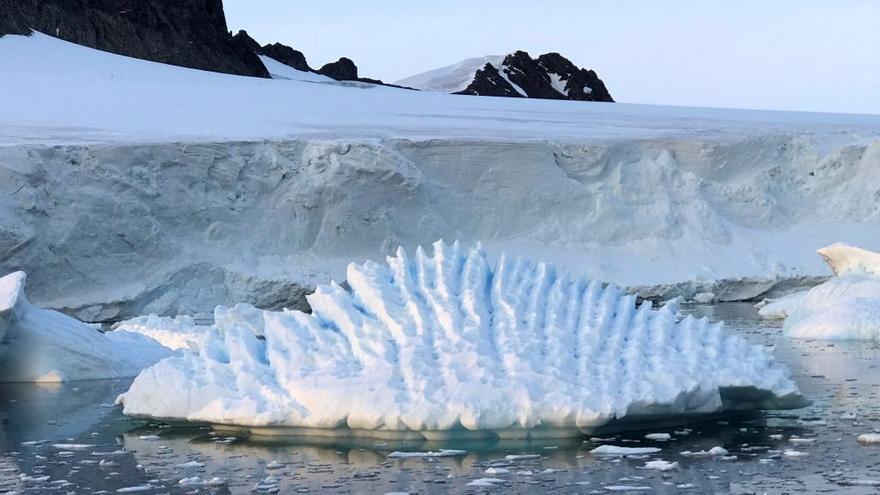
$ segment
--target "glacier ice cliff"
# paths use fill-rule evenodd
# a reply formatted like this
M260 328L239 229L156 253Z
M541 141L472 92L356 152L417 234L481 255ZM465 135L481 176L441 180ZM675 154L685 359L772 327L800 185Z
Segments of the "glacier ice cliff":
M760 309L761 315L768 318L785 318L783 329L785 335L794 338L836 340L867 340L880 341L880 254L850 245L839 243L819 249L818 253L828 264L836 276L808 291L794 293L768 304Z
M619 139L589 143L451 139L283 140L246 142L61 145L19 145L0 148L0 270L29 272L29 297L40 306L60 310L89 322L112 322L144 314L192 315L199 321L210 321L214 306L246 302L265 309L308 308L304 296L320 283L343 279L349 260L381 259L400 244L410 249L442 237L483 242L492 258L505 249L535 255L588 276L639 289L643 296L657 300L708 293L710 300L743 300L765 297L823 281L823 264L802 246L822 246L834 238L877 248L878 207L880 142L845 140L836 146L798 135L747 138Z
M436 440L466 437L573 436L603 428L628 426L640 421L676 418L681 420L730 410L801 407L804 401L785 369L768 352L703 319L679 318L675 302L656 309L615 287L559 271L550 264L503 256L494 264L481 247L469 250L436 242L430 256L419 247L411 257L402 248L384 263L349 264L347 271L348 290L332 282L307 297L313 313L263 311L258 320L250 307L222 311L194 349L163 360L142 372L119 400L128 415L241 427L257 434L324 435L341 432L364 436L403 435ZM176 326L173 320L154 319L154 323Z
M144 368L171 354L170 350L162 346L154 340L139 334L125 331L103 333L64 314L35 307L28 302L24 293L26 275L21 271L0 278L0 382L54 382L125 377L135 376Z

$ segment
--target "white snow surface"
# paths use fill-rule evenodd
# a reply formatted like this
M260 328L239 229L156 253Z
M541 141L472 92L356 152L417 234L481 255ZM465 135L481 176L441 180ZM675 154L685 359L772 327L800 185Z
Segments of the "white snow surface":
M169 355L171 351L163 347L153 340L140 335L127 332L102 333L92 327L60 313L35 307L28 302L24 293L26 277L25 272L16 272L0 278L0 382L54 382L125 377L135 376L142 369Z
M146 62L73 45L39 33L0 39L0 271L28 271L30 299L42 307L66 310L83 321L110 322L145 314L189 314L208 321L215 306L246 302L262 308L305 307L303 295L317 284L343 278L349 260L381 259L400 244L410 248L441 238L482 240L493 259L503 250L530 254L567 267L579 275L644 289L647 297L713 295L716 301L775 297L826 269L811 251L836 240L880 250L880 208L873 195L880 187L880 116L745 111L461 96L361 85L232 76Z
M612 138L653 138L679 136L735 135L814 131L832 132L838 137L855 132L865 135L877 135L880 117L866 116L727 110L621 104L573 104L567 101L467 97L360 84L314 84L310 81L251 78L176 67L105 53L37 33L29 37L9 35L0 38L0 107L0 144L43 143L145 142L243 140L302 137L355 139L400 137L415 138L562 139L594 142Z
M388 432L418 432L431 440L478 432L523 436L574 436L617 420L691 416L744 408L787 408L801 405L802 399L787 372L762 348L723 331L721 325L689 317L679 320L674 302L654 311L648 302L636 308L634 297L613 286L572 276L545 263L503 256L493 265L480 247L469 250L436 242L431 257L420 248L410 257L401 249L384 263L349 264L347 276L350 292L335 284L320 286L308 299L313 313L262 311L262 329L250 324L251 316L236 320L236 310L221 312L198 350L171 357L142 372L119 401L128 415L259 428L345 429L369 436Z
M324 83L328 83L332 84L338 82L333 79L323 75L312 72L298 70L274 59L268 56L260 55L259 57L270 74L273 79L291 80L309 82Z
M396 81L395 84L420 90L445 93L454 93L464 90L473 81L476 72L488 63L498 68L505 56L493 55L488 56L469 58L451 65L427 71Z
M759 312L766 317L786 317L783 327L784 334L792 338L835 340L880 340L880 254L845 244L835 244L817 250L821 257L827 261L837 276L807 291L793 294L765 306Z

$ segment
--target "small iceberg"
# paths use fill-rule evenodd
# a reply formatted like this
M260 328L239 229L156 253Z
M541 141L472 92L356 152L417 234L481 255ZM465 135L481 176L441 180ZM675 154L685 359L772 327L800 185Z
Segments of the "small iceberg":
M615 286L572 276L548 264L504 256L492 264L481 247L469 250L437 242L431 256L419 247L412 258L401 249L385 263L350 264L347 271L348 289L331 282L308 297L313 313L261 311L258 324L246 308L219 311L196 349L167 358L142 372L118 400L126 414L175 422L207 423L260 435L358 435L382 438L422 438L427 439L572 437L606 428L620 429L655 420L690 420L730 410L798 408L806 404L786 370L761 346L752 345L704 319L680 318L674 302L656 310Z
M760 311L761 315L769 318L784 317L783 333L791 338L837 340L880 340L880 254L845 244L835 244L818 250L834 272L834 277L808 291L793 294L766 305Z
M143 369L170 355L171 351L148 337L128 332L112 332L104 333L93 327L61 313L35 307L28 302L24 293L26 278L25 272L16 272L0 278L0 382L52 382L129 377L135 376Z

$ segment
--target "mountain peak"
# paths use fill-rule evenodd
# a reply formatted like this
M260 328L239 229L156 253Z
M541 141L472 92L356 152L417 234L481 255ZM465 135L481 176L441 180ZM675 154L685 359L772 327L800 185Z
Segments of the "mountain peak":
M603 82L594 71L580 68L557 52L546 53L534 59L525 51L519 50L505 56L499 67L494 67L495 73L484 68L476 72L471 83L457 94L489 96L523 96L531 98L610 102L614 101ZM511 95L511 88L517 95Z

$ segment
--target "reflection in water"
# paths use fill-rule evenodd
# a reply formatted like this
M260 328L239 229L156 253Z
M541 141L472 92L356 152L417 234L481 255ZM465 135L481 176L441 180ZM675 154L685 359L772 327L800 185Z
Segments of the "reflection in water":
M448 445L376 441L339 442L323 439L239 439L205 429L171 429L126 418L111 403L127 385L126 381L69 383L55 390L23 385L0 387L0 492L29 489L32 493L85 493L139 486L148 494L173 493L296 493L382 493L397 491L425 493L475 493L493 489L467 486L478 478L497 478L495 493L604 493L609 486L648 486L651 493L814 493L820 491L877 494L876 487L847 485L854 480L880 480L880 467L875 460L880 449L858 445L854 436L880 426L880 376L876 375L880 354L876 345L789 341L782 339L777 323L760 321L749 305L692 306L689 311L727 321L729 327L757 344L774 346L777 357L788 364L803 391L814 401L808 409L703 423L686 428L656 428L673 436L667 443L644 440L644 432L634 432L607 439L504 443L460 443ZM662 452L643 458L597 458L588 451L605 442L623 446L657 446ZM390 459L387 455L393 450L422 451L440 448L465 449L465 455L443 458ZM684 457L681 451L703 452L720 445L730 451L729 457ZM642 469L653 458L679 463L679 469L666 472ZM225 483L216 487L199 483L221 477ZM507 455L527 456L508 460Z

